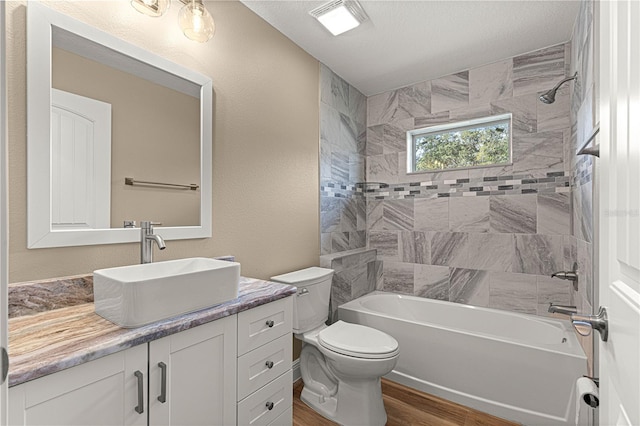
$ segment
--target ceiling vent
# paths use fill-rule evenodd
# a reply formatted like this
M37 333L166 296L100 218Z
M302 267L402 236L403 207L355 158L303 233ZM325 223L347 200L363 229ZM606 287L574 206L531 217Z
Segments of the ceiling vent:
M318 7L308 13L316 19L335 36L339 35L356 27L367 20L367 16L362 7L357 1L351 0L335 0Z

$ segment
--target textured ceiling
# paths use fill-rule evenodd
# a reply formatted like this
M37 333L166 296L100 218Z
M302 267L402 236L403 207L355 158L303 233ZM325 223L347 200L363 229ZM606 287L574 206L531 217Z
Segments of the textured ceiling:
M497 1L417 0L413 1L395 0L389 1L359 0L370 19L356 29L334 37L307 13L327 1L240 0L247 6L302 48L327 66L367 96L486 64L541 48L569 41L579 7L579 1L523 0Z

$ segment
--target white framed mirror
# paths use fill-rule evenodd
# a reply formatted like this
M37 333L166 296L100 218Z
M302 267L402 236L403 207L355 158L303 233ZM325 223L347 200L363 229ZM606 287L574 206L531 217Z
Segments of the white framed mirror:
M154 229L166 240L211 237L212 119L212 80L207 77L33 1L27 4L27 126L28 248L57 247L134 242L140 239L139 229L123 228L125 220L163 222Z

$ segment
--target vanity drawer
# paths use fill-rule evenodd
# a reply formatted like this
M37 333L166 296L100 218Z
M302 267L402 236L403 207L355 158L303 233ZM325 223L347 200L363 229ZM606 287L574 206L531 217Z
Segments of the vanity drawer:
M263 426L267 426L292 407L292 400L293 396L292 387L292 371L289 370L278 378L238 403L238 408L237 417L239 425Z
M245 311L238 313L238 357L281 336L286 334L291 336L292 330L292 297L286 298L273 302Z
M292 421L293 413L292 407L291 407L287 410L277 418L271 423L270 422L269 426L292 426L293 420Z
M238 384L238 401L242 399L287 371L292 368L292 335L286 334L279 338L256 349L245 354L238 359L238 368L237 372Z

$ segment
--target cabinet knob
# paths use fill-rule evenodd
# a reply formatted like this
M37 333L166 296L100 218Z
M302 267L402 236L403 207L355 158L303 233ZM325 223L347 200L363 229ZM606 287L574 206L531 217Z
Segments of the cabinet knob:
M272 361L267 361L265 364L269 370L270 369L273 368L274 364Z
M267 319L266 324L269 328L272 328L274 325L275 324L273 320L268 320Z
M270 412L274 407L274 403L272 402L267 402L266 405L267 408Z

